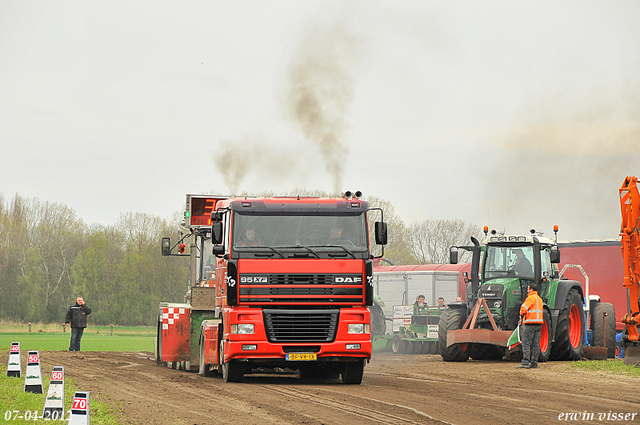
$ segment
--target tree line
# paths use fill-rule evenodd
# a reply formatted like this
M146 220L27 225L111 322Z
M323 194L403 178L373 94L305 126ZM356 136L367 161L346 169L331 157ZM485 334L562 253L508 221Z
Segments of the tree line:
M170 235L174 241L179 231L177 223L183 215L177 212L170 219L144 213L122 213L114 226L95 225L89 226L70 208L63 204L26 198L16 195L8 201L0 193L0 319L28 322L63 322L67 309L81 294L93 311L89 322L102 325L152 325L156 322L159 302L183 302L189 278L189 262L187 258L163 257L160 252L160 239ZM405 225L389 201L369 196L370 206L382 208L389 227L389 241L384 253L386 259L395 265L412 264L444 263L448 261L449 245L469 245L469 237L482 235L478 227L457 219L437 220L426 220ZM324 196L326 193L304 193L305 196ZM370 229L377 216L374 212L370 218Z

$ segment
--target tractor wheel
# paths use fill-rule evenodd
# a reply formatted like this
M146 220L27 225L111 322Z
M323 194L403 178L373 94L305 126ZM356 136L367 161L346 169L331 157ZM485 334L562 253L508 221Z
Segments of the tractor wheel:
M411 341L410 343L411 349L410 353L413 354L421 354L422 350L422 342L418 341Z
M371 328L371 335L384 335L386 331L386 323L385 316L384 312L381 307L377 305L375 305L368 307L370 312Z
M477 360L499 360L504 357L505 351L503 347L501 347L489 344L481 344L478 343L474 344L469 344L469 355L472 359Z
M343 370L341 374L342 380L344 384L356 385L360 385L362 381L365 363L364 358L355 362L345 362L343 366Z
M421 343L422 347L421 352L423 354L429 354L429 342L427 341L425 341Z
M615 358L616 338L616 319L614 306L610 303L597 302L592 312L593 346L602 346L603 342L603 334L606 339L607 357L610 358ZM608 314L606 315L603 324L603 314Z
M405 354L408 352L409 344L401 335L398 334L393 337L391 344L392 352L396 354Z
M584 314L582 300L579 292L575 289L571 289L567 296L563 310L559 313L556 329L555 341L552 345L551 352L551 360L580 360L584 345Z
M541 328L540 337L540 349L539 362L545 362L549 360L551 353L551 337L550 339L551 321L550 316L547 310L544 310L543 314L543 318L544 322Z
M464 323L465 318L462 309L445 309L440 317L438 331L439 338L438 343L441 355L444 361L452 361L459 362L466 361L469 356L468 344L454 344L447 348L447 332L450 330L457 330L461 328Z

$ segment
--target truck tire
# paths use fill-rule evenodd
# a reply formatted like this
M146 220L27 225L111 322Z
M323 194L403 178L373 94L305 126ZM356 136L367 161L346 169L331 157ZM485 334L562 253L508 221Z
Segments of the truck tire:
M204 341L200 340L200 347L199 370L199 375L205 377L209 377L213 376L213 372L210 369L209 365L205 364L205 352Z
M162 324L160 320L157 327L156 348L155 356L156 364L165 364L162 360Z
M551 341L552 341L550 333L551 327L551 321L550 316L547 310L544 310L543 314L543 318L544 322L541 329L540 336L540 349L539 362L544 362L548 361L551 355Z
M241 382L243 378L244 374L244 365L232 360L228 362L224 362L224 341L221 341L220 346L219 354L220 358L220 362L222 370L222 375L224 382Z
M505 351L503 347L501 347L489 344L481 344L477 343L475 344L468 344L469 357L475 360L499 360L504 357Z
M360 385L362 381L365 363L363 358L355 362L345 362L343 368L341 375L343 384L356 385Z
M468 360L469 355L468 344L455 344L447 348L447 332L450 330L457 330L461 328L464 323L465 318L462 309L445 309L440 317L438 329L438 344L441 355L444 361L460 362Z
M595 303L595 307L592 312L593 346L602 346L603 342L603 333L606 338L607 358L615 358L616 338L616 319L614 306L610 303L599 302ZM603 325L603 313L608 314L605 318L605 322Z
M575 289L571 289L566 298L564 308L560 311L556 328L555 341L552 345L551 350L551 360L569 360L573 361L580 360L584 345L584 314L582 301L580 293Z

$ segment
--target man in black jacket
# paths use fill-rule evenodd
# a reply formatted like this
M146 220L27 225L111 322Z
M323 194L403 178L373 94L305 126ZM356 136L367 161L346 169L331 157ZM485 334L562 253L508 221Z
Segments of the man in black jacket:
M69 351L80 351L80 344L84 329L87 325L87 315L91 313L91 310L85 303L82 296L78 296L76 304L70 307L66 314L65 325L71 325L71 338Z

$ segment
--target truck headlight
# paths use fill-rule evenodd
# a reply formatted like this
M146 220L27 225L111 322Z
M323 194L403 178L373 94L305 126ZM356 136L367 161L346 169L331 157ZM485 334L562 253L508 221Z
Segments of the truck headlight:
M231 325L230 326L230 332L233 334L253 334L254 332L254 324L233 324Z
M348 324L348 333L353 334L360 334L364 333L364 324Z

